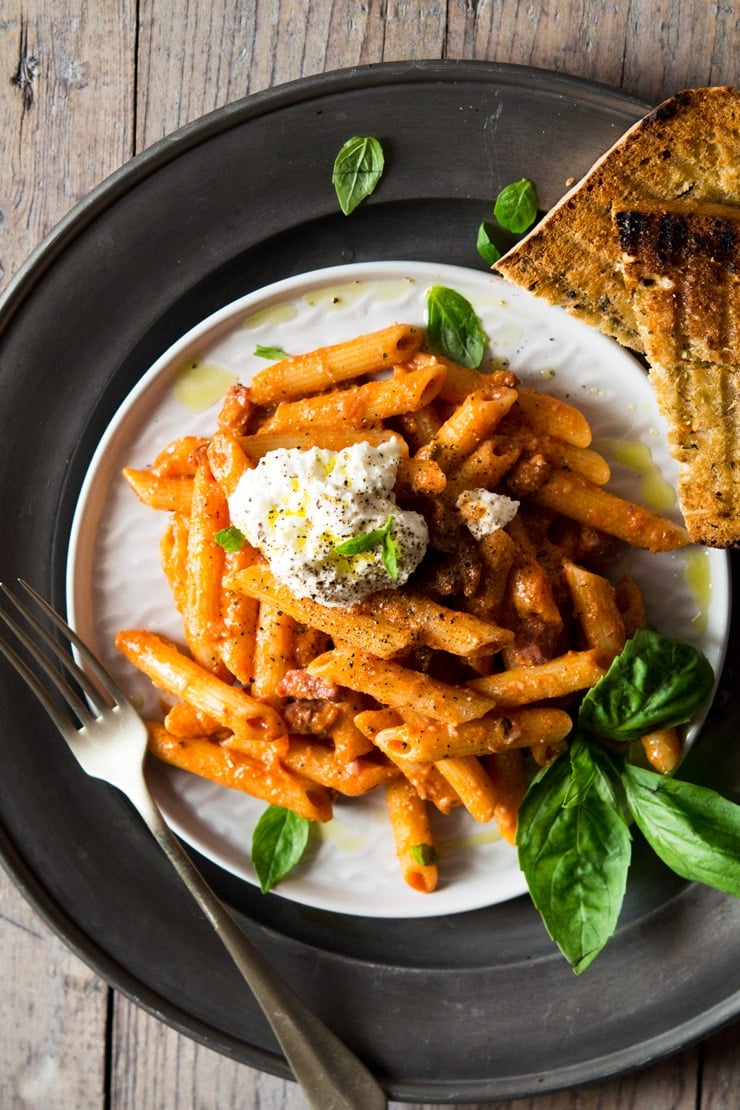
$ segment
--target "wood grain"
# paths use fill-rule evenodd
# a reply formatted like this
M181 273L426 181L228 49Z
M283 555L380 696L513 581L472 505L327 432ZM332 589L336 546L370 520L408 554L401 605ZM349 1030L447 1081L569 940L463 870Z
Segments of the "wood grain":
M689 85L739 82L735 14L732 4L708 4L703 0L633 0L625 4L570 0L542 4L521 0L357 0L239 0L89 0L85 6L72 0L5 0L0 20L0 283L3 287L54 224L82 197L129 157L189 121L249 93L323 71L382 61L447 57L489 60L540 67L604 82L653 103ZM0 872L0 962L4 1001L0 1043L0 1106L37 1110L228 1110L251 1107L263 1110L300 1110L306 1102L293 1084L253 1071L185 1038L107 988L56 938ZM626 1110L728 1110L740 1105L740 1024L735 1024L706 1042L639 1071L577 1090L497 1104L510 1110Z

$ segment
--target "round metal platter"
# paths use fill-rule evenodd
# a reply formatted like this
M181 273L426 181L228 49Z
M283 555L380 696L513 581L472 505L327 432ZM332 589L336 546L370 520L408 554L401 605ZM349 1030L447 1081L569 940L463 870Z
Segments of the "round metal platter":
M83 477L97 443L122 400L164 349L203 317L236 297L290 275L349 262L414 258L484 269L475 249L475 232L501 186L524 175L535 180L544 209L647 109L610 89L544 72L486 63L392 63L325 74L260 93L215 112L144 152L99 187L54 230L8 288L0 305L0 416L3 448L0 487L5 523L0 578L25 577L62 608L69 528ZM589 1081L643 1064L717 1028L739 1012L740 901L678 880L638 843L617 936L584 975L576 977L552 945L527 897L476 911L432 918L378 920L312 909L260 891L200 860L214 887L310 1006L346 1039L398 1100L446 1103L520 1097ZM5 865L27 896L72 948L113 985L170 1024L231 1057L279 1075L290 1074L268 1026L204 920L130 807L110 788L85 777L23 685L4 669L0 694L0 846ZM735 634L713 709L686 766L686 776L732 793L740 789ZM383 141L388 167L376 193L347 219L339 211L330 181L335 153L351 134L374 134Z

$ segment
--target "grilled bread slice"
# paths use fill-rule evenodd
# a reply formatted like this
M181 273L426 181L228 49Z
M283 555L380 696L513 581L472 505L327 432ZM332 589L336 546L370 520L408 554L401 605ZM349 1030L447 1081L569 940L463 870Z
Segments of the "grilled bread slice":
M613 217L625 288L631 298L634 320L650 369L650 376L660 410L668 424L668 445L679 464L678 497L689 534L693 541L720 548L740 544L740 253L740 208L686 201L615 207Z
M697 200L740 205L740 90L719 86L684 91L666 101L632 127L552 209L534 229L497 262L495 269L509 280L558 305L636 350L643 349L630 291L626 289L620 264L620 253L610 217L613 204L628 205L638 201L690 197Z

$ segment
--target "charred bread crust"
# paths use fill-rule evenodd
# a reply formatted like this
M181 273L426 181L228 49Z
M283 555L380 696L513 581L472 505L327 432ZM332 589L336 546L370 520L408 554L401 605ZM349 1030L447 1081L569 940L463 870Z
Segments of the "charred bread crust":
M496 263L494 268L507 279L556 304L635 350L642 350L642 340L630 294L625 285L621 262L621 249L612 224L612 206L625 208L643 201L690 199L725 205L740 205L740 91L726 85L682 91L656 108L628 130L526 236Z
M667 422L669 447L679 464L678 499L692 541L722 548L740 545L740 208L686 200L646 203L614 209L613 219L625 286L631 296L636 325L650 369L650 377L662 415Z

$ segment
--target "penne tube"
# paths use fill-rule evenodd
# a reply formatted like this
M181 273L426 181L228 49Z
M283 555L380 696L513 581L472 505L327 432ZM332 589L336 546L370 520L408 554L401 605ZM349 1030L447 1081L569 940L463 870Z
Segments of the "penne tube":
M292 432L316 426L344 424L357 428L424 407L438 394L444 377L444 367L438 365L392 378L372 381L299 400L282 402L262 426L264 432Z
M252 467L252 463L243 450L239 438L226 431L220 430L214 434L207 448L207 454L211 473L220 486L227 498L233 494L243 473Z
M336 756L339 761L346 764L359 757L367 754L374 749L372 740L364 734L356 724L356 718L363 710L365 699L361 696L347 698L337 703L337 715L335 720L327 730L333 743Z
M395 591L384 591L374 594L365 602L365 606L391 623L410 630L412 643L420 643L432 648L461 656L467 656L485 649L495 651L513 640L513 633L509 630L481 619L473 614L441 605L425 595L406 588L403 592Z
M385 785L385 795L399 866L405 882L413 889L423 893L430 893L436 888L438 881L438 871L433 835L425 803L406 779L399 778Z
M591 688L607 671L597 650L580 651L569 651L543 663L516 667L493 674L470 680L466 685L493 699L498 709L517 707L540 701L563 697L578 691Z
M395 779L400 778L399 770L375 751L370 755L362 755L349 762L342 761L330 745L321 743L312 738L291 735L288 750L283 759L285 766L318 783L347 797L359 797Z
M598 485L604 485L610 480L611 470L607 460L593 448L576 446L542 432L530 432L525 425L520 429L511 432L500 429L494 438L498 449L503 452L517 447L528 454L540 453L555 467L570 471L574 471Z
M446 488L444 492L445 500L453 504L464 490L481 488L494 489L518 461L520 453L519 447L513 447L499 454L495 441L487 438L466 458L455 472L447 476Z
M156 722L147 722L149 738L149 751L157 758L171 765L208 779L220 785L236 789L269 803L289 809L307 819L324 823L332 818L331 796L326 788L281 764L280 760L263 761L251 755L228 748L206 737L178 737L168 733L164 726Z
M189 509L188 515L181 513L173 513L160 540L160 562L172 593L176 609L182 615L185 611L187 600L187 562L189 523Z
M443 759L436 765L440 772L460 797L462 804L478 823L487 823L494 817L497 801L495 788L492 779L479 759L473 756Z
M220 662L217 645L223 634L221 615L221 591L224 563L224 550L216 543L215 534L228 524L228 510L225 494L212 475L206 458L202 458L195 475L189 525L186 564L185 606L182 615L186 642L194 657L205 666L218 670Z
M417 457L401 460L398 471L395 486L395 492L398 497L413 497L421 494L434 496L441 493L445 490L447 483L446 475L436 462L422 458Z
M440 427L428 444L420 449L421 457L433 459L447 475L457 469L465 458L473 452L498 425L517 399L517 391L503 387L497 390L477 391L469 394Z
M218 652L225 667L244 687L250 687L255 675L254 666L256 637L259 614L259 601L231 589L225 584L232 575L256 562L260 558L259 553L245 542L237 552L225 552L220 604L222 627L222 636L218 643Z
M320 348L309 353L285 358L257 373L252 380L250 387L252 400L258 405L267 405L297 396L319 392L346 380L386 369L413 356L423 341L423 332L412 325L399 324L337 344Z
M127 467L121 472L130 487L142 503L155 510L184 513L189 513L193 494L193 478L189 476L160 476L151 469L136 469Z
M589 448L592 438L592 432L587 420L579 410L555 397L537 390L519 387L517 405L519 410L535 428L544 430L549 435L581 448Z
M271 451L282 449L307 449L314 447L336 451L355 444L365 442L375 446L392 439L398 441L408 456L408 449L402 437L395 432L385 429L364 428L360 430L347 427L337 427L329 425L318 427L310 432L298 430L290 432L261 432L239 438L239 443L246 456L254 463Z
M252 697L279 708L283 700L276 692L280 682L287 672L294 666L295 654L296 623L292 616L273 602L263 600L259 602L258 618L255 634L253 664Z
M192 737L203 736L214 737L224 732L223 726L213 718L201 712L187 702L177 702L167 712L164 719L164 724L167 731L176 736L185 737Z
M411 643L409 630L399 628L380 618L318 603L309 598L296 599L286 587L277 582L267 567L260 565L247 568L231 575L227 582L228 587L244 594L275 605L298 621L326 633L336 639L342 639L351 644L361 644L382 658L403 651Z
M581 625L586 642L606 667L621 652L626 641L624 626L616 601L615 589L605 578L578 566L568 559L564 559L562 565L564 576L570 590L576 614Z
M681 735L676 728L669 728L654 731L642 737L641 741L647 760L655 770L662 774L669 774L677 766L683 752L683 743Z
M383 731L375 740L383 750L390 751L400 758L409 758L417 762L437 762L446 758L474 755L480 756L513 748L525 748L537 743L557 744L572 730L572 720L566 712L557 708L540 707L511 710L504 715L488 715L484 718L451 725L429 720L422 722L414 719Z
M496 798L494 813L494 819L503 839L512 845L516 843L517 824L519 807L526 791L526 780L522 753L521 749L512 749L503 752L493 753L485 758L484 764L493 784Z
M383 660L361 649L347 650L334 649L316 658L307 668L310 673L324 677L355 690L366 693L381 703L394 708L410 707L426 716L452 724L481 717L494 708L494 703L483 695L464 687L453 686L388 660Z
M241 688L227 683L179 651L175 645L153 633L143 630L125 630L118 633L115 641L117 649L136 667L149 677L155 686L192 705L200 712L219 722L223 727L265 747L285 736L286 730L283 720L271 707L254 699Z
M542 485L531 497L535 503L614 536L633 546L656 552L675 550L688 544L688 536L684 528L641 505L625 500L576 474L563 471L553 471Z
M200 451L206 447L208 442L206 438L193 435L186 435L173 441L157 454L150 468L152 473L162 478L193 477L197 466L197 459Z
M401 414L397 419L397 423L405 441L408 445L410 453L415 454L421 447L430 442L441 426L442 420L437 409L435 400L415 411ZM439 365L438 360L432 357L423 362L416 359L413 367L420 370L422 366Z
M402 717L394 710L386 708L378 710L364 710L355 717L356 727L373 742L397 767L414 788L420 797L434 805L441 813L449 814L452 809L461 805L460 798L434 765L428 762L416 762L406 757L400 757L389 747L384 744L383 739L385 732L402 723Z

